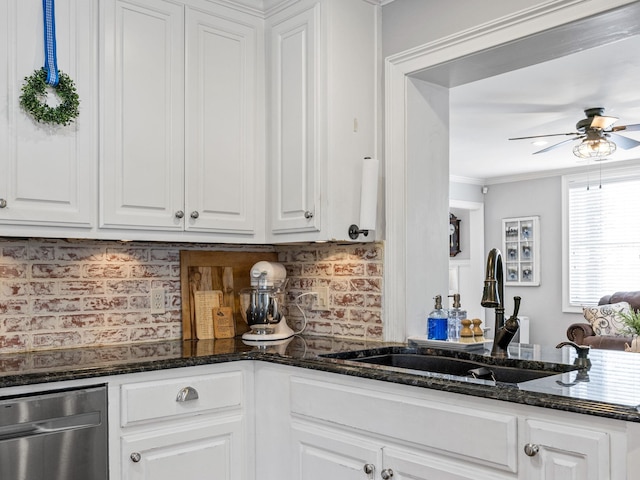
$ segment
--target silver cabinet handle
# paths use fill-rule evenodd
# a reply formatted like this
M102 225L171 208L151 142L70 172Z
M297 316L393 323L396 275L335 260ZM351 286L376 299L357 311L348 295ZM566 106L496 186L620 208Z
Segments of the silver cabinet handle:
M0 198L0 208L6 208L7 204L7 202L4 198Z
M387 480L392 478L394 474L392 469L383 469L381 473L381 477L383 480Z
M141 458L141 454L137 452L133 452L132 454L131 452L130 459L135 463L136 463L140 462Z
M527 443L524 447L524 451L527 456L531 457L536 456L539 451L539 446L535 444Z
M374 473L375 468L373 464L369 464L369 463L364 465L363 470L367 475L372 475L370 474Z
M314 217L314 213L310 211L305 211L304 216L307 219L312 219Z
M195 400L199 398L199 394L195 388L189 386L184 388L179 391L176 398L176 402L185 402Z
M175 217L179 219L180 219L184 217L184 212L181 210L177 211L176 210Z
M192 219L197 219L199 216L199 212L197 211L193 211L190 215Z

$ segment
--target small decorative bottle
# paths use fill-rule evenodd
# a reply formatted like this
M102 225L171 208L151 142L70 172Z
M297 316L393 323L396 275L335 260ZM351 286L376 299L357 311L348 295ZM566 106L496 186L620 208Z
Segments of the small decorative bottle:
M448 331L448 316L446 311L442 307L442 297L436 294L434 310L429 313L427 321L427 338L430 340L447 340Z

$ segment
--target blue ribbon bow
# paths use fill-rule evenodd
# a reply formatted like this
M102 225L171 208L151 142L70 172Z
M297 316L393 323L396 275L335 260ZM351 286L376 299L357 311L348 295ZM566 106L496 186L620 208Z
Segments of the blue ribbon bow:
M43 0L44 24L44 35L45 61L44 68L47 72L46 84L54 87L58 85L59 81L59 75L57 65L56 40L55 23L55 9L54 0Z

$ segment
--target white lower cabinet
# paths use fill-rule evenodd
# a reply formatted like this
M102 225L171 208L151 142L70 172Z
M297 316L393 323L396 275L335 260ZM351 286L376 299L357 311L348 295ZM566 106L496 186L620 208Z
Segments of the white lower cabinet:
M197 367L128 375L111 383L110 418L112 441L110 467L112 480L174 480L178 478L190 478L196 480L253 480L253 446L248 443L254 438L253 411L247 413L248 406L252 405L253 379L251 362L234 362L229 364Z
M380 479L411 480L435 479L442 480L472 480L480 478L497 478L488 476L478 476L478 472L442 460L423 452L410 451L407 447L385 445L382 441L354 435L309 424L294 423L292 431L293 448L295 449L296 478L308 480L323 480L329 477L333 480Z
M241 473L242 457L241 446L238 441L242 438L243 420L239 417L221 422L205 422L185 423L172 428L132 435L123 435L121 443L122 480L174 480L186 475L195 479L230 480L244 478Z
M527 442L523 448L525 454L529 457L523 464L523 468L527 473L527 480L559 480L568 479L597 480L610 478L610 438L607 432L572 426L564 424L540 421L532 419L525 419L525 435Z
M402 385L301 369L260 365L256 370L257 395L262 396L263 388L271 388L270 399L277 400L277 406L271 410L272 415L264 425L278 428L260 428L262 420L257 416L257 431L264 450L257 458L259 480L310 480L330 478L334 480L403 479L472 480L631 480L640 466L635 454L640 433L638 424ZM272 459L290 458L294 466L284 468ZM267 376L264 384L260 379L263 374ZM277 394L272 387L278 385Z

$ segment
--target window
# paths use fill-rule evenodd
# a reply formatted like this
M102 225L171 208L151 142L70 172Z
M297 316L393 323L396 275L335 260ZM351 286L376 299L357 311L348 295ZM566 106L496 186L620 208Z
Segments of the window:
M631 170L620 169L603 172L600 177L597 173L563 176L563 200L564 250L563 287L564 311L574 311L585 305L595 305L602 296L617 291L640 290L640 169Z

